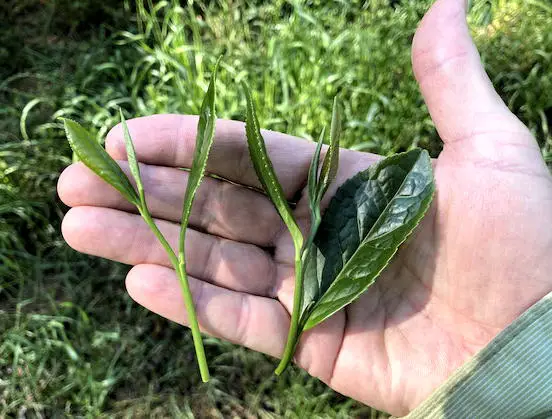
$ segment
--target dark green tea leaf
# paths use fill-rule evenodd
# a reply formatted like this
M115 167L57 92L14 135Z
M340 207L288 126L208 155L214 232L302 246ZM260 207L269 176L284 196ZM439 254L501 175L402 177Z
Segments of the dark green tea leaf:
M145 201L143 184L140 173L139 164L137 159L135 150L128 127L121 108L119 110L120 114L121 124L123 129L123 133L129 166L130 171L136 183L137 188L140 199L143 207L145 205Z
M286 199L282 188L278 180L267 152L264 140L261 134L252 96L247 84L243 83L244 90L247 104L246 121L246 134L250 155L258 178L269 197L291 234L296 248L301 248L303 241L302 234L297 224Z
M312 328L359 297L375 280L422 218L432 201L434 186L431 160L427 152L418 149L395 155L379 162L345 182L337 191L323 217L313 248L305 263L301 324L303 331Z
M80 160L89 168L100 177L116 189L130 202L139 206L140 200L135 190L126 176L119 166L89 132L84 129L81 125L72 120L63 118L64 125L69 144Z

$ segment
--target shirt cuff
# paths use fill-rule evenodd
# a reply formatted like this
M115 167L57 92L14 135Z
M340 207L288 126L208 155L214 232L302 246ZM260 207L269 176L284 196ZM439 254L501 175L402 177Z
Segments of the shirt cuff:
M552 292L530 308L503 331L488 345L461 367L423 403L405 418L411 419L452 418L552 418Z

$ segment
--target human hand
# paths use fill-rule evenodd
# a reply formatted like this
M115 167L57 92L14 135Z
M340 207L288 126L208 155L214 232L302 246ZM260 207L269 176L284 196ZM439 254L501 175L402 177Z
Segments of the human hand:
M455 370L532 304L552 290L552 179L531 134L501 101L484 72L466 27L464 0L439 0L421 23L413 44L413 68L445 148L435 163L436 197L430 210L414 234L377 281L359 300L302 336L296 355L296 363L341 393L398 416L412 410ZM268 198L249 187L259 187L246 145L243 123L222 120L217 123L215 139L207 170L234 183L207 177L200 187L187 236L188 269L200 324L205 332L274 356L281 356L287 335L293 292L293 243ZM68 243L79 251L135 265L127 276L127 290L137 302L167 318L186 325L186 314L176 276L161 245L123 197L79 163L65 170L59 181L59 196L72 208L64 218L63 233ZM176 247L187 173L177 168L191 166L197 120L196 116L160 115L128 121L141 167L149 207L166 237ZM295 215L305 228L309 221L308 201L304 189L314 144L268 130L264 134L277 174L289 198L300 196ZM348 178L372 164L378 156L343 149L338 176L328 196ZM121 128L117 127L108 136L107 149L113 157L124 161L126 155Z

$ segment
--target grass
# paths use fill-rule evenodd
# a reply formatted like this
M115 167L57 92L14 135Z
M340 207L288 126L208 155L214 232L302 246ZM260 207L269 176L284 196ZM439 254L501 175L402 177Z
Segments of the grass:
M314 139L320 126L330 122L333 95L339 91L344 107L345 131L342 141L347 147L386 154L421 145L437 155L441 146L410 69L410 43L416 26L430 1L372 2L311 1L216 1L180 6L174 1L158 2L155 10L142 3L67 1L12 0L0 6L0 16L7 25L0 34L0 100L0 391L0 417L6 416L207 417L370 417L371 410L337 394L294 367L277 380L272 374L276 360L211 338L205 341L214 379L207 385L199 385L190 332L141 309L126 296L122 282L128 267L75 253L64 244L58 228L66 208L56 199L55 184L59 173L72 159L57 116L72 117L95 131L100 141L117 120L117 106L136 116L162 112L197 113L208 80L207 75L219 54L225 53L220 75L217 109L222 117L243 119L245 106L236 83L246 78L256 95L262 126ZM471 19L474 36L493 82L512 110L531 128L552 166L552 33L552 11L544 0L475 1Z

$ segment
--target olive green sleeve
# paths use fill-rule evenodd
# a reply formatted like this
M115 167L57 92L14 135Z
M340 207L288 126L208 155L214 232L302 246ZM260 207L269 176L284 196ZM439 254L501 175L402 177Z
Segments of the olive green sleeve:
M552 293L550 293L523 314L501 333L486 347L460 368L438 389L424 402L406 417L410 419L453 418L503 418L552 418Z

